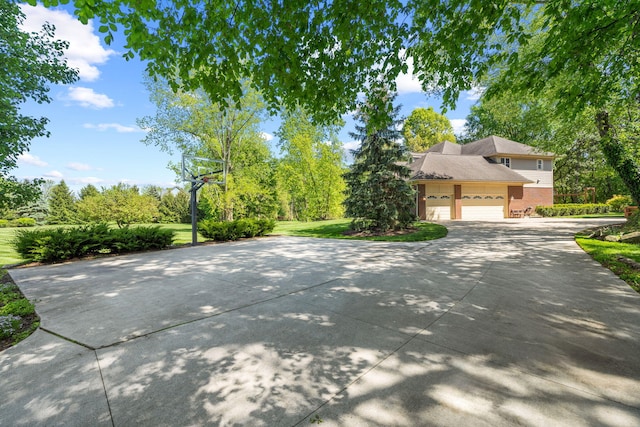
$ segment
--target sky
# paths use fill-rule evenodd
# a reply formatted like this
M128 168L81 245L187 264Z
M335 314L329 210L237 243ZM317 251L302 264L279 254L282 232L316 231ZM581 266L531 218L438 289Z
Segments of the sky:
M123 57L124 35L117 34L111 46L106 45L93 22L83 25L64 8L50 9L39 6L21 5L26 18L23 30L30 32L39 30L45 21L56 26L56 38L68 41L67 60L70 66L79 70L80 79L72 85L51 85L50 94L53 100L50 104L25 103L21 109L23 114L51 119L46 129L50 132L50 138L37 138L32 141L29 151L18 156L18 168L12 172L19 179L43 178L57 182L63 179L76 194L89 183L99 188L112 186L120 182L138 186L157 185L167 189L176 185L176 174L167 168L169 161L180 162L180 153L168 154L156 147L142 144L145 132L136 125L136 118L155 115L155 105L149 101L149 95L143 83L146 65L137 58L127 61ZM396 102L402 105L401 116L408 116L413 109L433 107L435 111L441 112L441 101L423 93L417 80L412 77L409 62L409 73L398 78L398 95ZM478 98L478 92L470 91L461 95L456 109L446 113L454 128L455 133L460 133L470 108ZM280 123L277 116L262 124L262 131L274 154L278 154L276 132ZM355 130L352 116L344 116L346 124L339 136L346 150L355 148L359 144L348 135Z

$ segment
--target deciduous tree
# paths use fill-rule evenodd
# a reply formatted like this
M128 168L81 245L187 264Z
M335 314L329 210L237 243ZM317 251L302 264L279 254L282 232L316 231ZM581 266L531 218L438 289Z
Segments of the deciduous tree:
M119 184L103 190L100 194L86 197L78 202L77 206L80 218L86 221L107 222L115 222L120 228L135 223L146 223L155 221L159 218L160 214L158 210L158 200L151 196L145 195L141 195L136 187L120 183Z
M148 80L147 85L151 94L151 99L157 106L156 116L148 116L138 120L139 125L150 130L142 142L158 146L163 150L171 153L175 150L188 154L208 158L224 160L226 181L221 188L225 219L233 220L235 193L239 188L233 184L241 182L243 173L251 163L242 161L256 158L246 153L268 151L258 126L265 113L265 106L260 94L251 88L248 81L243 84L243 94L239 101L228 99L225 106L211 102L207 93L200 90L174 93L165 82ZM256 160L263 165L265 158Z
M560 0L514 2L506 0L487 1L457 0L411 1L407 2L375 0L363 3L323 0L260 3L188 2L177 0L162 2L123 0L111 2L92 2L74 0L77 15L83 22L98 16L108 42L119 24L127 32L128 57L136 52L145 60L152 75L159 75L169 79L173 88L203 89L214 102L226 105L229 99L239 100L242 95L242 81L251 78L253 86L262 90L272 110L277 110L282 103L290 108L301 103L319 120L333 119L354 107L359 92L366 88L373 92L386 84L393 90L397 74L408 69L407 58L412 58L414 74L421 80L424 89L442 94L445 107L454 106L461 91L468 90L499 72L501 76L488 94L506 89L518 93L541 93L552 80L561 79L565 85L557 85L556 108L564 114L575 114L587 107L594 109L594 121L598 129L600 146L608 162L621 175L636 201L640 201L640 164L620 138L624 132L616 115L626 103L636 110L640 92L640 20L637 1L586 0L575 2ZM61 0L44 0L46 6L58 5Z
M403 123L402 133L405 140L405 144L410 151L415 152L423 152L432 146L444 141L455 142L456 138L453 132L453 128L447 117L434 111L432 107L426 108L415 108Z
M301 107L284 114L281 126L277 133L282 156L278 165L278 183L281 190L281 200L286 217L298 220L316 220L342 217L345 184L342 177L344 170L342 145L337 139L335 126L323 126L312 123L311 118Z
M54 27L46 23L39 33L27 33L19 29L25 18L18 4L12 1L4 0L0 3L0 53L2 60L0 73L0 207L15 207L24 205L37 197L40 180L20 181L9 175L9 171L16 167L17 157L28 150L31 140L36 137L49 136L46 126L48 119L44 117L32 117L21 113L21 105L30 100L40 103L49 103L51 99L49 93L49 85L55 83L61 84L75 82L78 72L69 68L64 57L64 52L68 44L54 39Z
M518 96L508 92L503 95L487 99L483 96L478 103L472 107L465 126L464 141L473 141L491 135L498 135L547 151L554 152L557 156L554 163L554 186L557 193L570 196L557 200L563 202L577 201L587 188L595 187L598 201L604 202L615 194L626 193L625 185L608 163L598 145L598 136L591 111L587 111L575 116L558 115L554 110L554 100L545 98L544 93L534 97Z

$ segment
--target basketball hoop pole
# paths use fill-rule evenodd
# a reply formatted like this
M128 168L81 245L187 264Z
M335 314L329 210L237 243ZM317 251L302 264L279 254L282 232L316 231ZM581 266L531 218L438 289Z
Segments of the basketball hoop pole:
M190 193L191 214L192 232L192 241L191 245L193 246L197 245L197 191L204 185L209 181L208 175L213 175L224 171L222 170L215 171L210 171L206 173L197 175L192 175Z
M210 176L225 172L224 165L224 161L220 160L201 158L192 156L188 156L183 153L182 158L182 180L191 182L190 193L191 221L192 225L192 246L197 245L197 192L202 186L208 183L214 183L218 184L226 182L226 173L223 177L223 181L211 181ZM207 171L203 173L197 173L200 171L189 170L197 168L189 168L187 164L187 159L195 160L222 165L222 169Z

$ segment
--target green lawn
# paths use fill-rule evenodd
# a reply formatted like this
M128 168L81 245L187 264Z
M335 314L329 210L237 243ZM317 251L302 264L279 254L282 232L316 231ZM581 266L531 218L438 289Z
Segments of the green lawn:
M591 255L594 259L613 272L628 283L635 291L640 292L640 271L635 270L628 265L616 259L620 256L640 262L640 245L636 244L623 243L603 241L596 239L591 239L579 234L576 237L576 241L581 247L586 252Z
M441 238L447 236L447 231L446 227L436 224L428 223L420 223L416 225L417 231L408 234L385 236L354 236L344 235L343 232L347 230L351 221L350 219L340 219L336 220L332 220L312 222L302 222L294 221L278 222L272 234L307 237L326 238L351 239L381 241L408 242L431 240Z
M21 257L16 253L11 244L11 242L13 239L17 228L0 228L0 266L19 263L23 261Z

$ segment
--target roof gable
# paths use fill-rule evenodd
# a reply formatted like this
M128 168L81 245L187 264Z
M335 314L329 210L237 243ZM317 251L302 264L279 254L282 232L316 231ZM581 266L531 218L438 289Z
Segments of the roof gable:
M432 152L449 155L462 155L462 146L456 143L451 142L447 141L444 141L433 146L428 149L427 152Z
M536 148L497 136L491 134L491 136L461 146L461 155L478 155L486 157L499 155L534 156L553 157L554 153L541 151Z

